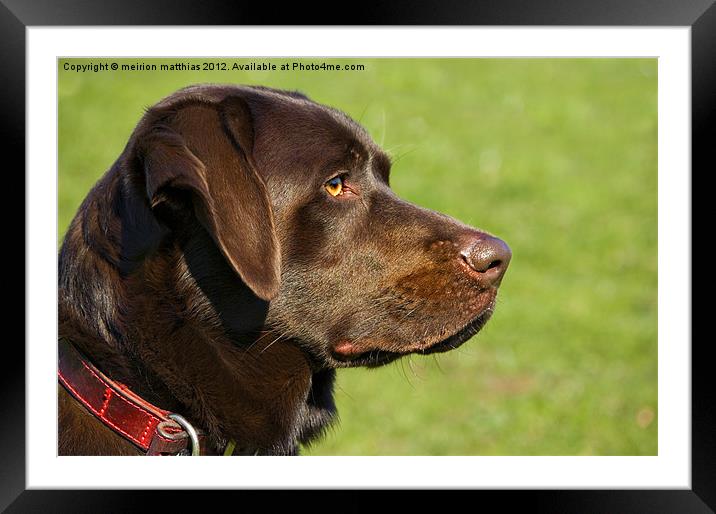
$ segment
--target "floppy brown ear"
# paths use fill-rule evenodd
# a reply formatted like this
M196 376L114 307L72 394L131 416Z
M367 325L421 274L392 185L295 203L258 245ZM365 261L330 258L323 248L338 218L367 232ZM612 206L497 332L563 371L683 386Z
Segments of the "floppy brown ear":
M228 262L258 297L268 301L278 293L280 278L280 254L271 208L265 183L256 171L251 156L253 135L250 111L240 98L217 105L201 104L184 106L148 130L141 138L139 154L144 166L147 196L153 208L164 201L173 188L191 192L195 214L221 251Z

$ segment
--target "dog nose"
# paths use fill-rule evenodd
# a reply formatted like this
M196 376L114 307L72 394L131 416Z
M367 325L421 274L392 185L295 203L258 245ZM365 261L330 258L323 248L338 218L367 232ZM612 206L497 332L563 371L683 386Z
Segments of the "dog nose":
M500 239L482 233L477 239L472 239L465 248L460 251L460 255L464 260L473 270L479 274L481 280L485 286L498 287L509 264L512 254L508 245Z

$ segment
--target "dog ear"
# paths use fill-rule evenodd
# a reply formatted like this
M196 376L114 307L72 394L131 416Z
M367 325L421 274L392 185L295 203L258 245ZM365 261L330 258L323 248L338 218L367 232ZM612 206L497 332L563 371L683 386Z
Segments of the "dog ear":
M150 204L154 208L169 199L172 190L189 191L196 217L208 232L231 266L258 297L268 301L278 293L280 278L280 258L279 247L266 185L255 169L251 155L253 143L253 132L250 110L243 100L237 98L215 105L197 103L184 106L159 119L141 138L139 154L144 169L146 190Z

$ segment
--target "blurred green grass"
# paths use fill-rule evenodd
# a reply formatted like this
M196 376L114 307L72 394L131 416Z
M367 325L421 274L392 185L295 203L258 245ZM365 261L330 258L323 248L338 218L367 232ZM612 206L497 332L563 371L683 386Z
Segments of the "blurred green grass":
M336 397L342 422L321 441L303 452L308 455L656 455L657 441L657 60L649 59L324 59L330 63L365 63L363 72L126 72L80 73L63 70L63 62L90 63L97 59L59 60L59 238L91 186L118 156L144 109L180 87L199 82L232 82L301 90L318 102L336 106L361 122L395 160L390 185L404 198L499 235L509 243L515 256L502 286L495 315L482 332L459 350L434 357L412 357L378 370L339 370ZM262 60L283 63L286 59Z

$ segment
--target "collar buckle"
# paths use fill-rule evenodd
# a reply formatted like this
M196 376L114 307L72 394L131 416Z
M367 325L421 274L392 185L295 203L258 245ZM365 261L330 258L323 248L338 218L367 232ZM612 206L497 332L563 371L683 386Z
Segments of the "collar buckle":
M189 436L190 445L188 449L181 450L177 455L181 455L200 456L200 445L198 433L191 423L187 419L180 415L175 413L170 413L166 415L184 431L172 433L166 430L168 423L161 423L157 426L157 430L165 437L172 439L178 439L184 437L184 433Z

